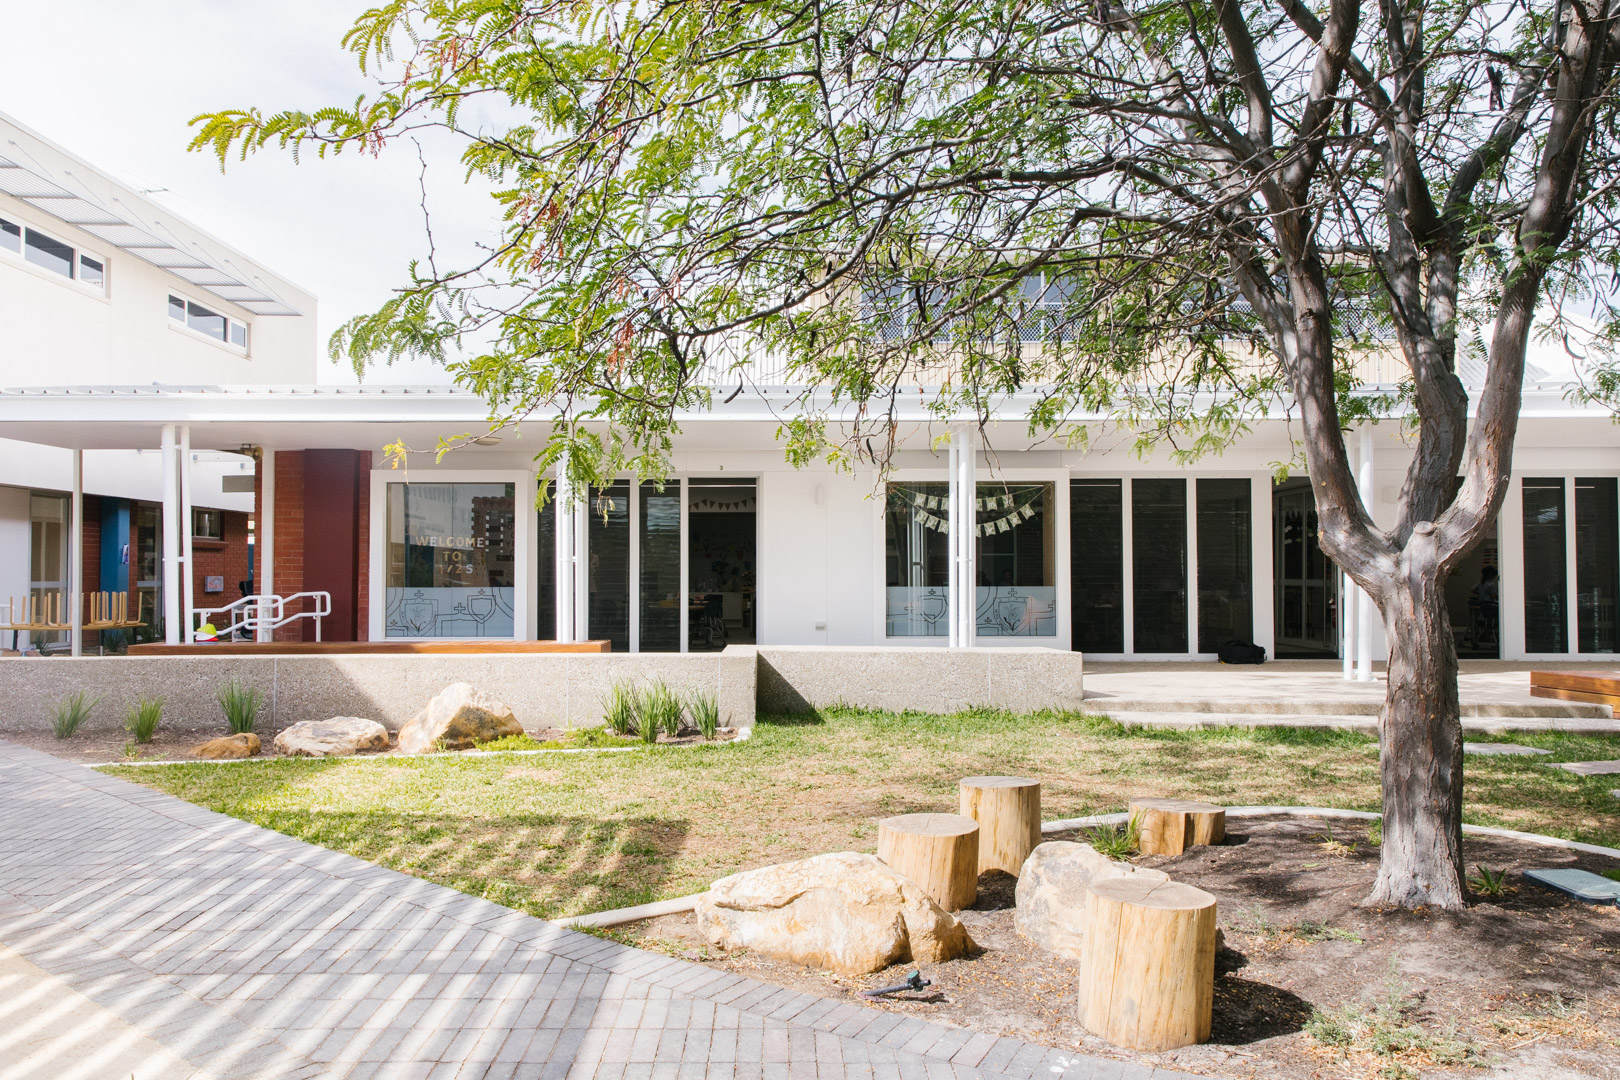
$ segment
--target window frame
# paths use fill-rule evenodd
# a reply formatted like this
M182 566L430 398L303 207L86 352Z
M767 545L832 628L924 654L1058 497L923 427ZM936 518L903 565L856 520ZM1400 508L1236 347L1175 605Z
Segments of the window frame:
M64 238L52 229L42 229L8 211L0 212L0 235L15 237L16 247L12 248L9 243L0 243L0 258L9 259L37 274L59 282L66 281L90 295L106 299L108 292L108 282L111 272L111 260L99 249L83 247ZM42 239L68 250L69 273L65 274L28 256L30 238L36 234ZM87 282L83 275L83 259L88 259L100 267L98 282Z
M194 540L223 541L223 511L215 508L192 506L192 536ZM203 521L209 520L211 514L217 530L213 532L205 532L202 526Z
M166 292L165 316L171 330L182 331L244 356L249 356L252 339L251 324L228 313L197 301L184 292L171 289ZM224 320L225 336L220 337L192 325L193 309L199 309L205 316ZM237 330L241 330L242 344L235 342ZM178 304L184 315L177 315L175 309Z

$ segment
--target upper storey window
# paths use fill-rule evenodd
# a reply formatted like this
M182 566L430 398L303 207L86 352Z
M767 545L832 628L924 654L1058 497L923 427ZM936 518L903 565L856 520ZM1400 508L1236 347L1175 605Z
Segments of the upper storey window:
M198 303L170 294L168 298L169 313L171 318L195 331L213 339L240 349L247 349L248 329L246 324L214 311Z
M0 250L21 256L26 262L79 283L96 292L105 292L106 266L103 259L82 251L35 228L0 218Z

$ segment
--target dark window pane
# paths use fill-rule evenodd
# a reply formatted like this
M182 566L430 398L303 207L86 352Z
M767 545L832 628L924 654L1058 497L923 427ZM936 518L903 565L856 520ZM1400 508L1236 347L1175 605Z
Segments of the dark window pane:
M30 262L70 278L74 277L74 249L70 246L55 240L31 228L26 231L26 244L25 259Z
M1575 495L1577 618L1580 652L1609 653L1616 651L1616 600L1620 584L1620 508L1617 504L1617 482L1615 478L1575 478Z
M1565 497L1563 480L1559 478L1524 478L1523 483L1523 526L1526 651L1534 653L1567 653Z
M588 506L587 549L589 554L588 617L589 637L593 640L608 640L614 653L629 650L629 606L630 600L629 555L630 548L629 509L630 488L628 481L616 481L605 487L592 487Z
M948 600L949 564L949 485L944 483L888 484L885 523L886 634L891 637L926 636L949 636Z
M688 649L695 652L722 649L729 643L747 644L754 642L757 488L753 479L693 477L688 482Z
M168 299L168 309L171 318L184 322L186 317L186 302L180 298L171 295Z
M652 481L642 482L640 492L640 612L639 631L641 652L678 652L680 648L680 571L681 484L673 480L665 484L661 492Z
M1229 641L1253 642L1253 609L1251 513L1251 485L1248 479L1200 479L1196 482L1198 579L1198 652L1213 653Z
M79 276L82 281L89 285L100 287L104 284L104 265L100 261L85 255L79 255L79 262L80 271Z
M980 636L1051 636L1056 634L1055 528L1049 530L1052 484L1023 485L989 482L977 484L975 519L975 561L977 580L975 595L976 634Z
M195 303L187 302L187 324L193 329L221 341L228 341L227 321L225 317Z
M1187 653L1187 563L1186 482L1181 479L1135 479L1132 483L1134 650L1139 653Z
M21 238L21 226L4 219L0 219L0 249L16 252L20 252L22 243Z
M1122 483L1119 479L1071 480L1071 588L1072 648L1085 652L1118 653L1124 652L1123 571L1123 506Z
M556 636L556 538L557 514L555 498L556 488L553 483L549 491L550 497L537 513L537 519L535 592L537 637L541 640L553 640Z

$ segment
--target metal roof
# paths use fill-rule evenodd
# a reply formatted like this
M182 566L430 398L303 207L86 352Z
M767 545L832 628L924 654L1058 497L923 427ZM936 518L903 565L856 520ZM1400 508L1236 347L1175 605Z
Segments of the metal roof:
M91 193L76 194L37 163L24 164L0 155L0 190L25 202L60 221L72 225L187 282L260 316L294 316L302 314L263 285L243 280L247 275L228 269L223 261L174 236L160 225L131 220L135 215L107 208Z

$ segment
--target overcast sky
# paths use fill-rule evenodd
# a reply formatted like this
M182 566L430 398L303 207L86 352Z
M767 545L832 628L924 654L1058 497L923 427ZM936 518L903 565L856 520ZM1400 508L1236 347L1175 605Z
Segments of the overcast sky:
M287 152L266 151L221 173L215 158L187 151L189 118L203 111L257 106L265 110L349 103L369 85L340 38L369 0L0 0L0 20L8 46L0 72L0 108L92 164L140 189L157 189L151 197L319 296L321 382L354 382L353 373L325 358L324 340L339 323L380 303L424 248L417 153L408 143L377 159L349 155L294 164ZM439 248L492 237L495 208L483 195L460 187L460 172L452 162L430 162L429 193ZM372 368L367 382L447 381L432 364Z

